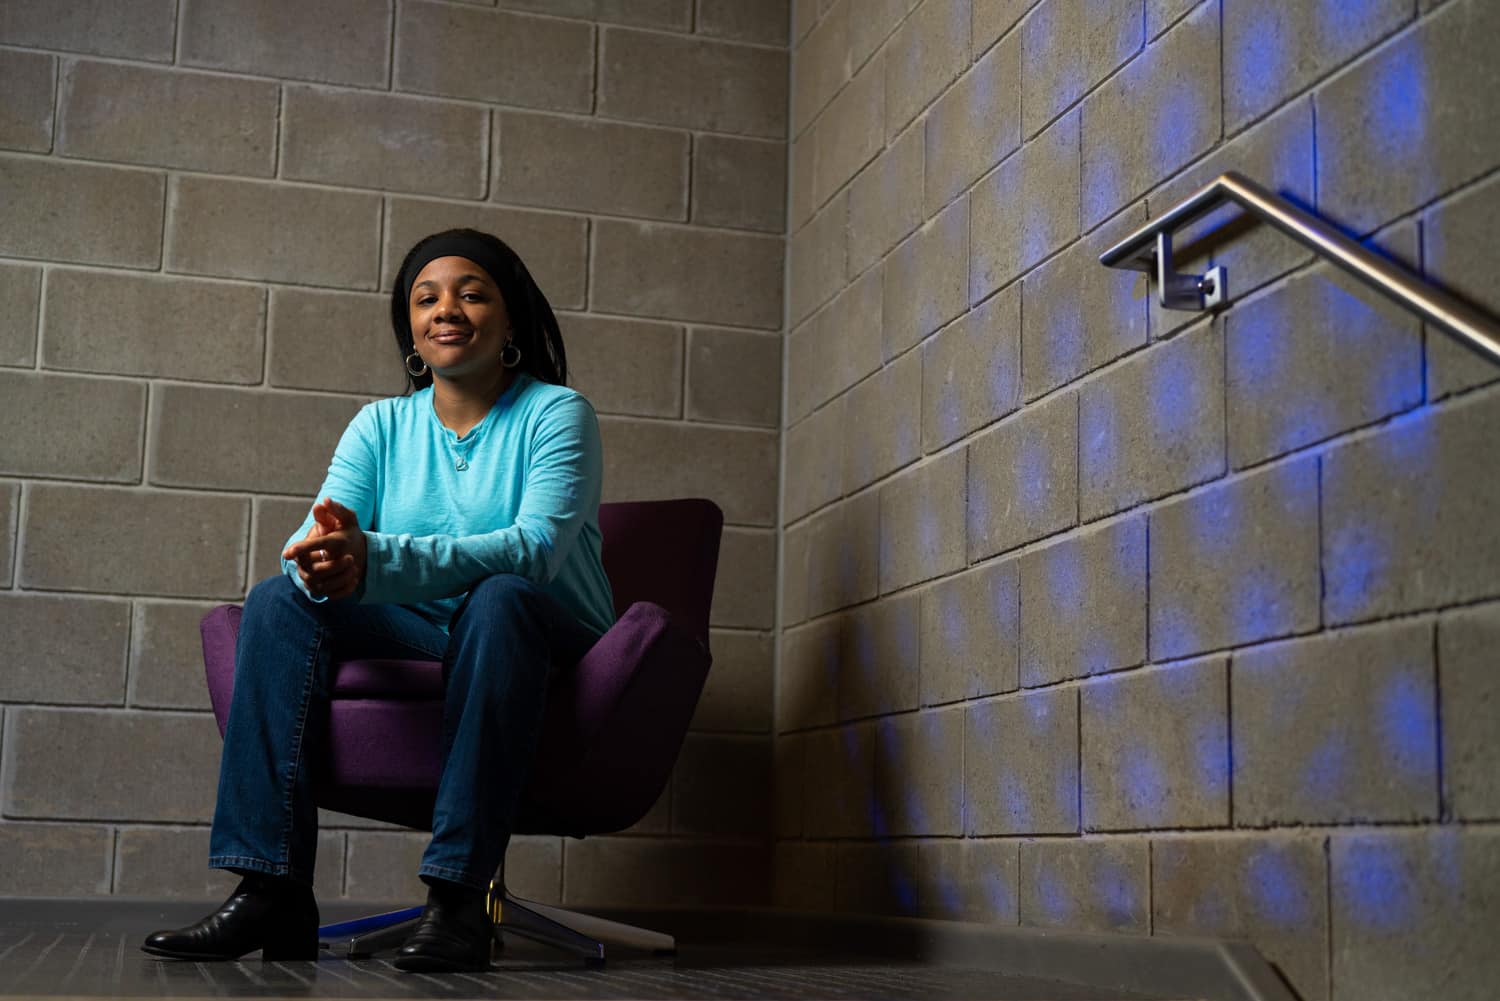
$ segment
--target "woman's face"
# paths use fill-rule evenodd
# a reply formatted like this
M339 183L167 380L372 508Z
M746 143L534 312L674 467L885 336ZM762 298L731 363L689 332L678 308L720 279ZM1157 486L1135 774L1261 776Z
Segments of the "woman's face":
M507 309L499 289L483 268L466 258L451 256L433 259L416 275L409 301L409 317L416 351L435 374L452 379L477 371L498 371L500 355L511 332Z

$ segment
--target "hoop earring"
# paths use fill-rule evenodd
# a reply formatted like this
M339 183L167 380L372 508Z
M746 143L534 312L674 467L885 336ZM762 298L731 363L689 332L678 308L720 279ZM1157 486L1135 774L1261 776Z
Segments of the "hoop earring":
M507 341L500 355L500 360L503 367L510 368L514 368L520 364L522 357L522 352L512 339ZM511 360L507 360L506 351L513 351L514 353Z
M414 350L405 358L405 363L406 371L414 378L419 378L427 374L429 370L427 364L423 361L419 370L413 369L412 363L412 359L416 358L420 360L420 356L418 352Z

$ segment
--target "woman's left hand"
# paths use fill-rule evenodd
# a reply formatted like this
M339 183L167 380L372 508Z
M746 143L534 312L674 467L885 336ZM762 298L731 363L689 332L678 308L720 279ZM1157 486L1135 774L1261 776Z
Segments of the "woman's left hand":
M307 537L288 546L281 556L297 563L299 575L310 594L331 599L345 598L355 593L364 577L367 563L367 548L366 539L354 512L328 497L313 508L315 522L313 531Z

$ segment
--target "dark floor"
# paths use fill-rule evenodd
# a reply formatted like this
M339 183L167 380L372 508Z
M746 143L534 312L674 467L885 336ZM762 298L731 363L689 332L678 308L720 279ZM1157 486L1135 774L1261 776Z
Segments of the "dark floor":
M494 971L483 974L420 975L398 972L388 959L347 960L328 955L319 961L263 963L254 957L233 964L160 961L139 952L140 941L153 930L190 923L205 913L205 905L132 901L37 901L0 899L0 995L61 997L434 998L627 999L723 998L866 999L962 998L983 1001L1144 1001L1142 996L968 969L869 957L833 956L790 947L697 945L681 941L676 957L621 956L594 970L526 942L509 942ZM342 920L361 912L343 906L324 914L324 921Z

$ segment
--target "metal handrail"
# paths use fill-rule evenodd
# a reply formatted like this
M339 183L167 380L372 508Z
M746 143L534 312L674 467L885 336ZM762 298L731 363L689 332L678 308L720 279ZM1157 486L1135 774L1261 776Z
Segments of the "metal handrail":
M1227 171L1153 222L1143 226L1100 256L1103 265L1155 274L1164 307L1201 310L1227 301L1224 270L1216 267L1202 276L1180 275L1173 272L1170 237L1175 230L1198 219L1226 202L1233 202L1294 239L1326 257L1370 287L1424 317L1471 348L1500 363L1500 321L1431 284L1409 270L1365 248L1324 221L1238 173Z

